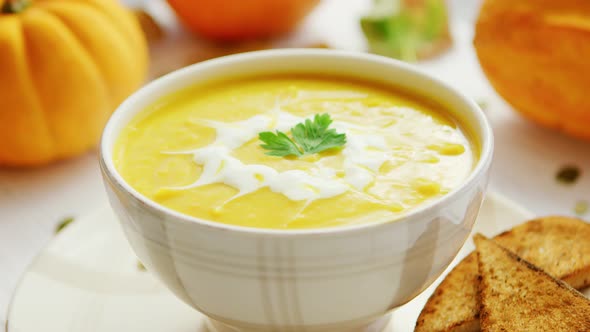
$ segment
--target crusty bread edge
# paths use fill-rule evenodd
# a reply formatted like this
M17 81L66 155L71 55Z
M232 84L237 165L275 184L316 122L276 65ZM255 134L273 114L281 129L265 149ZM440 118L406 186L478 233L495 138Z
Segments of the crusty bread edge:
M477 319L467 320L461 322L457 324L451 326L446 329L445 332L479 332L480 330L480 322L478 318Z
M438 330L438 332L480 332L480 322L478 318L477 319L465 320L447 327L443 330ZM415 329L417 328L422 324L416 324Z
M453 324L447 327L443 330L440 330L436 332L480 332L480 326L479 315L473 319L464 320ZM435 291L431 294L421 311L419 315L415 325L414 330L415 332L421 325L421 318L422 314L426 309L430 307L431 300L435 295L437 290L442 287L444 290L446 282L448 274L447 274L440 284L436 287ZM476 251L475 249L469 253L454 266L449 273L452 273L455 268L469 257L474 254L476 260L478 260ZM494 240L510 234L514 229L509 229L498 234L493 237Z
M583 290L586 288L590 287L590 266L580 269L561 278L561 280L565 282L572 287L578 290Z
M455 265L443 279L430 296L421 311L418 317L414 326L414 332L419 331L422 327L424 320L422 316L428 309L434 306L431 300L436 294L439 289L446 289L446 285L448 282L448 276L461 264L473 255L473 259L477 260L477 256L474 250L469 253ZM476 317L475 319L471 319L460 321L448 326L445 326L444 329L434 331L437 332L479 332L479 319Z

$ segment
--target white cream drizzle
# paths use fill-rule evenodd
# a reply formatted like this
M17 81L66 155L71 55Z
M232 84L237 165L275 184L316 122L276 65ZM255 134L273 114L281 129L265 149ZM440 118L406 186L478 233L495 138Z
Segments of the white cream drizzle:
M195 162L204 168L200 176L194 183L184 186L168 187L172 190L184 190L215 183L223 183L238 190L237 194L229 199L226 203L239 197L266 187L272 191L281 194L294 201L306 201L306 207L311 201L338 196L349 190L363 191L368 185L374 181L380 167L390 156L385 138L381 135L361 133L355 124L335 120L333 125L338 131L346 134L347 142L342 151L344 158L344 177L338 177L336 169L324 166L319 161L315 167L307 171L299 170L289 170L280 172L268 166L259 164L245 164L231 155L233 150L256 138L261 131L275 130L286 131L298 123L302 122L306 119L281 110L286 101L277 101L274 107L266 113L257 115L242 121L228 123L208 120L199 120L198 122L216 130L216 140L208 146L188 151L163 152L169 154L192 154ZM329 91L321 93L300 92L295 99L338 98L365 98L366 94L334 92Z

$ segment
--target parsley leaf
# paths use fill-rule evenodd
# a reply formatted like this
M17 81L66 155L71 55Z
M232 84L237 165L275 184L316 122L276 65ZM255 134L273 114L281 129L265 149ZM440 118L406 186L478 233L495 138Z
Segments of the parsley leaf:
M261 147L270 151L265 154L269 155L282 157L290 155L301 156L304 154L299 150L299 147L285 134L277 130L276 134L272 132L263 132L259 133L259 139L267 144L261 144Z
M288 137L285 133L279 131L274 132L265 132L259 133L259 139L265 143L260 146L268 151L266 155L285 157L283 156L294 155L298 157L321 152L329 149L342 148L346 141L346 135L342 133L337 133L334 128L328 128L332 122L331 115L327 114L316 114L313 120L307 119L302 123L298 124L291 129L292 139Z
M301 146L306 155L316 153L333 148L341 148L346 142L346 135L337 133L335 129L327 129L332 122L329 114L316 114L313 121L306 119L305 123L300 123L290 130L296 143Z

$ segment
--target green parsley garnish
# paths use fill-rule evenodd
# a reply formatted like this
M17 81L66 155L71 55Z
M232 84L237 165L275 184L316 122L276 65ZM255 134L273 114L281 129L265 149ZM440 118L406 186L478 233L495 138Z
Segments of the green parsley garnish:
M307 118L304 123L299 123L291 129L292 139L284 133L277 130L276 133L270 132L263 132L259 133L259 139L266 144L261 144L261 147L268 150L267 155L282 157L293 155L299 157L306 155L317 153L330 149L338 149L343 147L346 142L346 135L342 133L337 133L334 128L327 129L333 121L328 113L323 114L315 114L313 121Z

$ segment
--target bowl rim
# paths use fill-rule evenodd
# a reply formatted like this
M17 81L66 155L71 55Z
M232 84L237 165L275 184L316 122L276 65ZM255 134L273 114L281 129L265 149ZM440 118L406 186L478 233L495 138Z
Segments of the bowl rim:
M416 66L397 60L373 54L352 51L313 49L277 49L248 52L230 55L212 59L181 68L154 80L137 90L119 105L109 119L103 130L99 147L99 163L105 184L110 183L117 187L141 205L154 210L163 215L170 215L172 220L188 223L192 223L212 229L254 235L268 235L285 237L319 235L332 235L372 229L391 224L404 224L429 213L438 207L446 205L470 188L485 176L492 162L494 143L493 131L484 113L475 102L444 81L426 73ZM481 137L479 161L464 182L440 198L419 206L396 220L318 228L288 229L289 230L243 226L221 223L192 216L161 205L144 196L129 185L115 168L110 140L114 140L121 131L113 132L117 122L125 120L124 113L139 112L134 105L154 94L158 95L158 90L183 77L198 75L199 71L208 67L224 66L241 62L245 63L262 58L298 57L296 56L339 58L346 58L353 61L370 62L386 66L394 66L441 88L465 104L478 123L472 126L477 136Z

